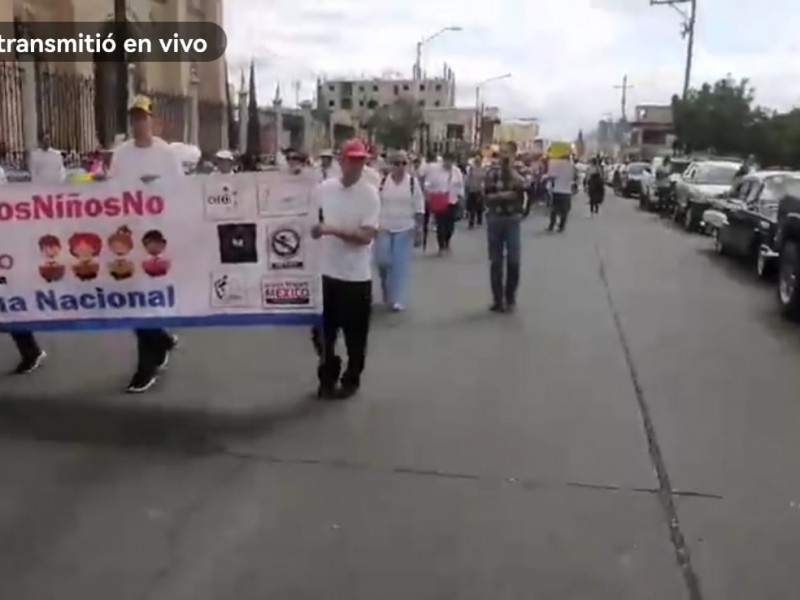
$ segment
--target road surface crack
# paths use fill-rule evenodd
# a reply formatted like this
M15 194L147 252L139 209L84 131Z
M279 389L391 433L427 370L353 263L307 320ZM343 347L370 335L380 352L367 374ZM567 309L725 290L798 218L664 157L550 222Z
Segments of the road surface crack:
M671 542L686 585L690 600L702 600L703 597L698 576L693 566L690 551L681 527L674 499L675 495L693 495L688 492L677 493L673 490L656 432L650 409L641 384L631 348L617 308L613 296L607 273L606 263L596 240L594 246L598 262L598 273L606 292L607 300L628 369L631 382L638 405L643 426L646 435L650 459L657 476L659 486L658 495L669 529Z

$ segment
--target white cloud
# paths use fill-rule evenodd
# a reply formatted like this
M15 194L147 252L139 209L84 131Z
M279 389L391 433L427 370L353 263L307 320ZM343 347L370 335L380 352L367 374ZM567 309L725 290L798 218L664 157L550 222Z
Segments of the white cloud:
M446 61L455 70L460 104L473 105L475 82L510 71L514 77L485 86L484 101L499 106L506 117L539 116L545 133L552 137L574 136L579 128L590 129L604 113L619 114L620 91L615 89L626 72L633 87L629 93L629 107L638 102L665 102L682 87L685 46L679 35L680 16L667 7L649 8L647 0L565 0L545 3L498 0L491 4L476 5L454 0L374 0L368 4L360 0L270 0L226 0L226 24L229 42L228 59L232 67L242 67L254 56L258 64L259 100L266 103L278 81L287 92L293 80L302 80L302 97L312 97L316 76L377 75L390 70L410 74L417 40L447 25L460 25L464 31L445 34L425 46L422 61L427 70L439 72ZM759 103L785 109L800 100L800 53L795 32L800 30L800 11L790 8L796 0L736 0L736 9L731 11L731 0L704 0L698 13L697 44L693 82L713 81L730 73L736 77L749 77L758 90Z

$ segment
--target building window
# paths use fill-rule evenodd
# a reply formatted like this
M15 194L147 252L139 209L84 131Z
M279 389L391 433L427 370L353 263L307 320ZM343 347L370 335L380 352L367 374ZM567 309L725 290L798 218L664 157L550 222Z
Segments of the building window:
M328 104L330 108L331 107L335 107L335 100L329 100Z
M394 85L394 94L397 95L399 94L399 87L398 85Z
M352 107L352 98L348 97L346 97L341 99L341 108L345 110L350 110Z
M418 103L420 107L424 107L425 105L425 100L422 99L418 101Z
M433 102L435 107L439 107L440 106L440 102L441 101L437 100Z
M404 84L403 86L403 90L405 91L409 91L409 86L408 84Z
M360 107L364 107L365 103L366 102L362 99L363 100L359 100L359 105Z
M334 92L335 92L335 85L329 85L328 87L329 91Z
M377 85L373 85L373 92L378 92L379 90L378 86Z
M442 90L442 85L440 84L436 84L435 87L435 91L439 92L440 91Z
M367 104L367 108L372 109L373 109L377 108L378 104L377 100L373 99L370 99Z
M364 92L365 90L365 86L361 85L359 85L359 88L358 88L360 92Z
M420 84L419 89L419 90L424 92L425 90L425 84Z

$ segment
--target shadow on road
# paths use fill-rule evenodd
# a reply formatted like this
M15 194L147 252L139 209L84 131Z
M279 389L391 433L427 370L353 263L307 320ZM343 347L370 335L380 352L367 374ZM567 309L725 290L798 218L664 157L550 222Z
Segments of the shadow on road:
M76 399L54 398L37 398L5 395L0 403L0 436L6 437L118 447L142 447L173 452L200 453L214 452L223 449L223 439L233 436L254 437L263 435L280 426L318 415L332 405L308 399L266 410L236 413L190 408L178 408L128 403L103 404Z

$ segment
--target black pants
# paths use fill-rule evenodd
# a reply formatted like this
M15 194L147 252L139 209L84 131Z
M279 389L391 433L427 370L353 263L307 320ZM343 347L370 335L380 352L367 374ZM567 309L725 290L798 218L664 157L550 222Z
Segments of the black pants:
M166 331L162 329L135 329L134 333L137 339L137 345L138 363L137 370L147 372L155 371L158 366L163 362L166 354L172 347L172 339Z
M553 193L552 198L552 202L550 216L549 230L553 230L558 220L558 230L563 230L566 225L568 214L571 208L571 194Z
M476 225L481 226L483 222L484 206L483 196L481 192L468 192L466 198L466 209L468 217L468 225L471 229Z
M595 191L589 191L589 197L590 211L593 215L599 213L599 208L603 201L604 197L602 193Z
M450 243L454 232L457 207L453 204L450 204L445 212L435 215L436 226L437 230L437 241L439 250L446 250L450 248Z
M426 201L425 206L423 220L423 231L422 248L424 251L427 247L427 245L429 230L431 217L431 213L430 208Z
M321 336L316 331L314 341L321 355L318 370L319 383L322 388L330 390L336 386L342 371L342 361L336 354L336 341L340 329L343 334L348 356L347 366L342 377L342 384L346 386L359 387L365 362L370 323L372 300L372 281L359 282L345 281L323 276L322 280L323 300L323 310Z
M37 357L41 351L33 333L28 331L17 331L9 333L11 336L22 358L33 358Z

